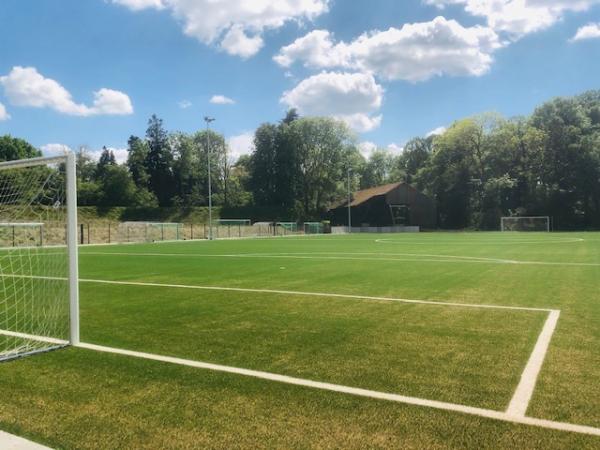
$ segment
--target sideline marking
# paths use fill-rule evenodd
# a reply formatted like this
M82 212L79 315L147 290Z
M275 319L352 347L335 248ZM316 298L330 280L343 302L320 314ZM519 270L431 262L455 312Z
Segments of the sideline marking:
M34 442L28 440L24 438L13 435L3 431L0 431L0 447L4 450L51 450L50 448Z
M551 311L548 317L539 336L533 351L530 356L529 360L521 376L521 379L506 411L506 413L512 416L524 417L535 389L538 377L548 350L550 342L556 328L560 315L560 311Z
M114 354L202 369L250 377L287 384L363 397L443 410L472 415L511 423L529 425L548 429L600 436L600 428L510 414L510 413L452 403L394 394L299 378L267 372L259 371L166 356L122 349L86 343L81 343L76 347L88 350L104 353ZM19 333L12 333L24 338L37 339L49 342L56 342L55 339L41 337ZM0 334L5 333L1 329Z

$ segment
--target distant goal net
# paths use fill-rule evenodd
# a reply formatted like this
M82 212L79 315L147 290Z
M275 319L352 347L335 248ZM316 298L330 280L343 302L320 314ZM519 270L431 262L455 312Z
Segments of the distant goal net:
M323 234L324 230L324 225L320 222L305 222L303 226L304 226L304 233L307 234Z
M119 242L132 243L152 242L171 241L175 241L183 239L183 223L170 223L134 221L120 223L118 227L118 238Z
M501 231L505 232L509 231L522 232L550 232L550 217L546 216L529 216L525 217L501 217Z
M33 159L0 163L0 361L7 360L53 349L72 343L77 344L79 340L77 257L77 224L75 166L74 156L70 154L65 156Z
M253 222L249 219L218 219L215 223L219 226L251 226Z

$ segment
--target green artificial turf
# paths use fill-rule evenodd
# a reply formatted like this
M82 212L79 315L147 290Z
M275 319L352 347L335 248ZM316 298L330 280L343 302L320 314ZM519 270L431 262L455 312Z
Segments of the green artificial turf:
M102 284L90 280L106 280L372 296L478 304L560 309L562 313L528 411L529 416L600 427L600 233L545 234L479 233L426 233L421 234L332 236L89 247L80 249L82 338L85 342L264 371L327 382L503 411L507 407L546 317L544 312L470 308L290 294ZM459 414L320 391L230 375L78 349L68 349L0 364L0 428L60 448L247 448L251 447L340 448L592 448L600 446L599 438L516 425Z

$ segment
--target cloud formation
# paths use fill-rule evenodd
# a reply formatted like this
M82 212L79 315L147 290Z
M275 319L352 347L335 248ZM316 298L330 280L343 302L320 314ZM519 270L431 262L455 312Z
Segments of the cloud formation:
M496 31L505 33L513 39L518 39L524 35L546 29L562 19L565 13L571 11L578 12L585 11L594 5L600 4L600 0L422 0L427 4L443 8L449 5L458 5L463 6L466 12L472 15L485 18L489 27Z
M2 121L9 120L11 117L6 110L5 106L1 103L0 104L0 121Z
M574 36L570 40L570 42L574 42L583 40L596 39L600 38L600 23L591 23L579 28Z
M375 80L371 74L357 73L323 72L303 80L291 90L285 92L279 101L288 107L297 109L300 114L308 115L333 117L345 121L350 127L359 132L365 132L370 131L380 126L382 119L382 115L376 115L383 102L384 89Z
M103 88L95 92L92 106L75 102L69 92L55 80L45 77L38 72L36 68L15 66L8 75L0 77L0 84L3 88L6 96L12 105L23 107L48 108L64 114L76 116L111 115L127 115L133 113L133 107L129 97L125 93L111 89Z
M228 139L228 143L230 151L230 155L233 160L237 160L240 156L245 155L252 153L254 146L254 132L247 132L236 136L233 136Z
M454 20L448 20L440 16L429 22L407 24L399 29L393 27L385 31L374 31L362 35L350 43L335 42L333 35L325 30L316 30L281 49L274 59L280 66L288 68L298 61L311 68L341 68L372 73L381 78L389 80L424 81L436 76L446 75L457 76L479 76L488 72L493 61L492 53L502 45L496 33L489 28L478 26L465 28Z
M290 21L300 22L313 19L328 11L329 0L158 0L112 0L113 2L127 7L134 11L150 8L169 10L182 25L184 33L207 45L217 44L223 50L232 55L248 58L256 54L264 44L262 35L267 30L280 28Z
M223 95L215 95L211 97L210 102L210 103L214 104L223 105L227 105L236 104L235 100L232 99Z

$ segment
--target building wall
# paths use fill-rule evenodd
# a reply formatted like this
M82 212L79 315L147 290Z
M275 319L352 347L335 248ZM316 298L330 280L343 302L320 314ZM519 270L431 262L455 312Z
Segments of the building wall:
M437 214L435 202L431 199L409 185L402 185L397 188L389 192L386 196L386 203L389 205L407 205L410 209L410 218L409 225L413 225L420 226L424 228L435 228L437 224Z
M385 227L393 225L389 205L407 205L410 209L409 221L406 225L430 229L436 228L437 222L437 215L435 202L431 199L408 185L401 185L385 195L373 197L360 205L352 207L352 222L353 226L358 227L364 225L374 227ZM330 215L333 225L347 225L347 207L343 206L330 211Z

